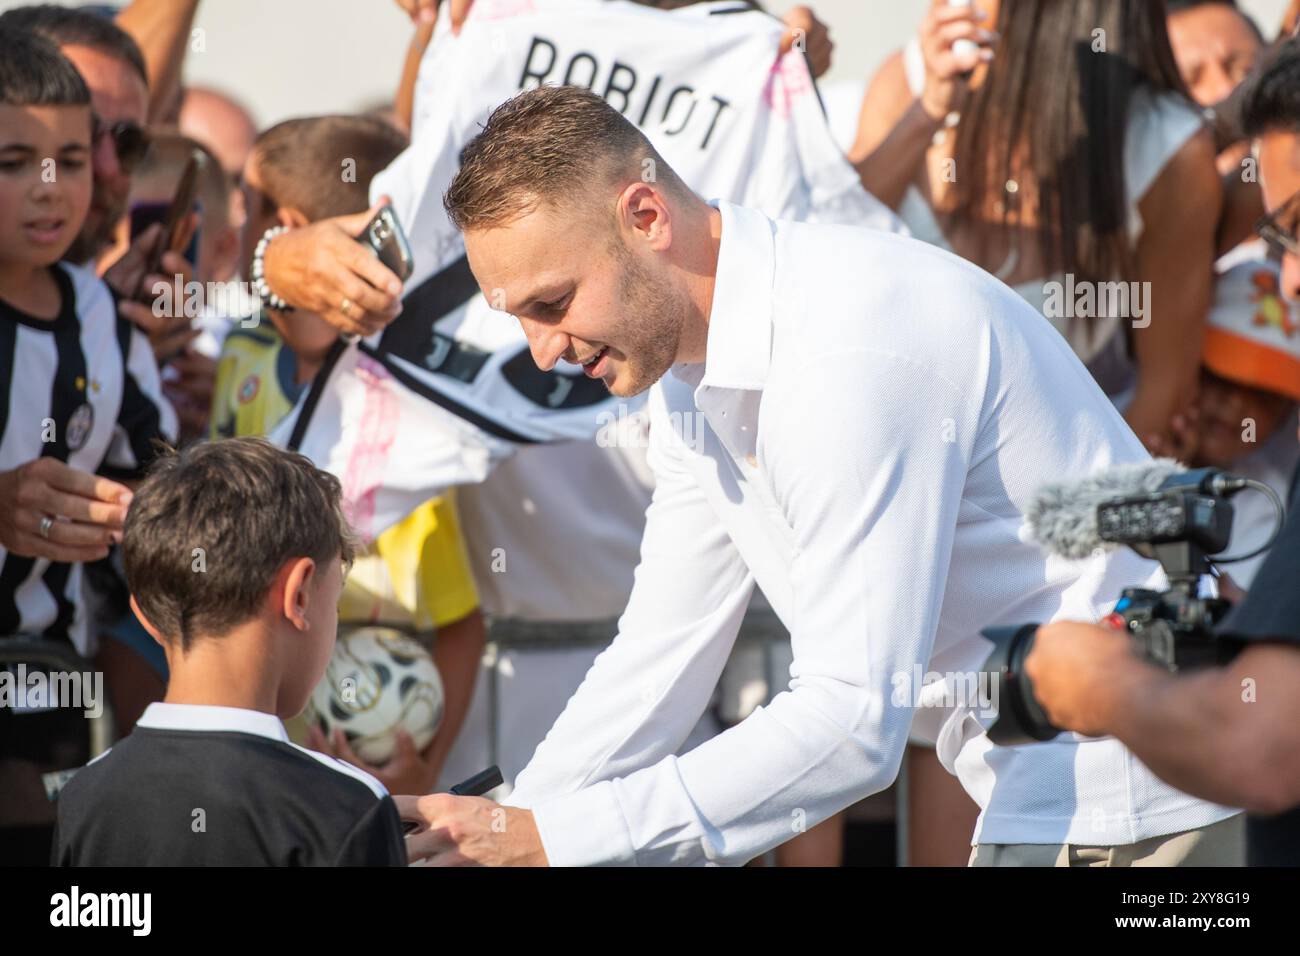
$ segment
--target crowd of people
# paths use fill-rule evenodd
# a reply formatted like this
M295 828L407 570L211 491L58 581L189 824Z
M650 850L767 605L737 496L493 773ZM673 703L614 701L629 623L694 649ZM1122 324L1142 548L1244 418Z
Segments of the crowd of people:
M434 795L493 763L523 796L599 780L779 717L792 677L817 691L820 662L810 651L806 605L736 567L704 563L710 529L691 535L689 507L671 496L652 407L630 400L585 439L513 442L475 481L392 480L369 459L421 442L367 407L342 467L310 450L322 416L349 416L339 377L436 375L471 382L504 344L470 298L503 287L542 372L561 362L616 377L610 342L584 356L547 331L574 306L574 289L539 287L527 307L513 308L521 273L498 248L459 246L458 233L497 229L512 181L560 175L565 118L600 124L589 102L538 98L530 115L491 114L514 94L560 83L588 88L643 131L659 151L650 181L786 219L843 224L924 241L994 276L1066 350L1031 370L1009 351L984 380L1020 373L1019 389L1041 388L1044 423L1042 460L1077 469L1151 454L1256 479L1287 498L1300 462L1300 208L1285 185L1300 178L1288 141L1299 129L1300 51L1288 41L1300 2L1281 25L1257 24L1231 0L984 0L973 7L934 2L910 40L870 78L851 149L834 148L812 81L830 66L830 31L804 6L777 20L745 1L635 0L605 4L398 1L411 18L412 44L393 100L366 113L295 117L264 129L228 94L184 83L185 49L201 0L132 0L121 9L33 4L0 14L0 654L11 664L56 646L66 669L102 672L116 757L65 788L54 839L53 750L13 746L15 714L0 737L0 826L31 837L6 843L15 858L70 863L139 859L131 831L166 811L121 790L124 777L170 760L224 767L235 792L276 776L274 799L315 821L318 843L304 853L292 836L227 842L210 862L387 863L407 861L392 795ZM1244 862L1238 807L1277 813L1295 802L1196 786L1190 772L1155 772L1202 803L1152 778L1140 821L1034 841L1008 823L1020 794L956 768L975 759L964 721L935 723L907 708L897 745L866 773L875 791L906 769L906 860L914 866L1045 860L980 850L1024 844L1128 846L1132 862ZM374 767L298 716L329 655L335 606L339 629L385 624L426 643L445 685L445 716L423 750L403 731L392 761ZM639 629L672 632L690 661L690 689L654 714L669 739L582 750L579 730L616 717L592 689L643 675L617 652ZM842 863L846 807L867 795L848 786L818 803L813 825L717 851L716 860L743 863L759 845L780 866ZM611 299L643 316L616 397L648 389L675 293L628 266ZM752 111L737 98L679 106L673 78L707 76L724 55L751 66ZM417 273L406 284L356 239L387 203L408 226ZM197 729L244 734L323 755L277 775L271 749L184 751L175 734ZM685 582L712 611L707 622L646 605L655 575L691 574L696 560L720 579ZM504 363L501 378L547 411L578 409L574 379L534 379ZM1230 551L1249 552L1269 537L1275 515L1262 495L1239 496ZM931 281L958 287L943 261L912 256L902 324L925 312ZM937 672L971 664L942 622L904 647ZM513 420L414 386L415 400L498 437ZM631 24L677 34L650 84ZM1064 589L1065 573L1019 559L1005 586ZM600 862L564 841L556 812L541 829L552 861ZM917 554L895 562L931 562L942 594L948 553L915 529ZM1238 599L1267 571L1268 552L1227 568ZM493 123L535 149L495 171ZM1061 592L1036 607L1043 618L1098 616ZM970 598L957 534L944 604ZM958 525L1015 505L989 494L950 516ZM145 862L168 862L194 852L175 834L152 844ZM187 176L197 177L192 209L175 225L164 216ZM1137 560L1098 571L1093 582L1139 584ZM192 703L215 673L228 720ZM960 438L972 476L1002 449ZM1057 768L985 755L1003 778ZM1088 758L1107 772L1132 757L1114 741ZM389 523L374 501L398 490L413 506ZM772 363L803 353L776 325ZM1091 378L1050 380L1070 352ZM647 834L647 862L697 862L686 850L657 856ZM96 813L111 804L133 824L106 829ZM405 818L451 811L398 802ZM716 628L730 639L696 644L690 632ZM854 765L806 763L809 779ZM839 700L825 689L823 721L834 721ZM1133 437L1086 402L1117 411ZM744 390L747 367L716 388ZM187 574L198 544L210 570ZM1008 390L999 413L1026 401ZM682 201L682 223L705 213Z

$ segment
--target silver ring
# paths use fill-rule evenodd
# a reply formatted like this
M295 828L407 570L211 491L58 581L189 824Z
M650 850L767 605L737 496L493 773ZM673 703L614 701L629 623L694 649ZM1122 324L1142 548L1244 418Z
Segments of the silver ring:
M47 515L41 517L39 528L39 532L41 537L48 540L50 531L54 523L54 519Z

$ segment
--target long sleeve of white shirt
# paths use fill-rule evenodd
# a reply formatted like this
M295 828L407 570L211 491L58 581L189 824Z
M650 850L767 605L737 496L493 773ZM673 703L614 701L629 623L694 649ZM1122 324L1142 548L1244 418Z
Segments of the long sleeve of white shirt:
M524 774L513 802L531 803L551 864L637 863L643 865L745 862L893 781L902 757L912 709L890 703L894 676L928 660L939 613L970 448L958 437L976 432L978 412L965 404L955 386L888 352L862 350L821 355L779 406L764 410L764 433L772 437L759 452L794 540L791 689L735 727L679 758L668 751L647 767L647 749L680 741L701 710L732 640L717 627L681 631L690 620L709 621L711 612L737 616L744 573L711 507L700 504L674 467L674 446L682 443L669 426L651 417L656 476L671 483L648 512L645 554L618 640L603 654ZM653 708L634 705L647 681L652 681ZM584 780L564 775L564 767L589 769ZM670 740L662 742L663 720L675 730ZM871 407L871 415L833 413ZM752 472L751 483L769 485L767 478ZM615 760L586 759L609 751ZM617 777L624 766L645 768ZM628 746L645 732L653 738Z
M618 806L609 802L610 779L649 765L676 751L686 739L709 700L733 644L753 589L753 578L698 486L663 447L672 437L666 428L652 429L649 457L657 479L649 509L634 586L615 641L598 658L578 691L519 777L508 803L527 807L537 798L565 794L542 819L555 836L546 842L552 866L633 861L633 835ZM589 812L601 813L599 825L586 818ZM599 809L588 805L607 794Z

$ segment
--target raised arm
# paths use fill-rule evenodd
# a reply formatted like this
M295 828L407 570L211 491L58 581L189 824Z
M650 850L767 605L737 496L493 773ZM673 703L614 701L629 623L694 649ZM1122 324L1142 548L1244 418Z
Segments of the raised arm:
M116 23L136 41L145 59L149 85L149 119L152 124L160 121L172 106L179 103L182 68L200 0L133 0L116 18Z
M926 67L925 87L918 98L909 87L901 51L891 55L873 78L863 102L856 141L848 154L866 190L897 211L907 188L921 170L934 135L956 103L970 71L991 56L990 45L996 40L995 35L979 26L975 9L937 4L928 12L921 25L919 36ZM955 54L951 45L960 39L969 39L980 45L977 49Z
M1138 248L1139 278L1150 283L1145 326L1134 325L1132 339L1138 371L1136 394L1126 413L1126 420L1148 448L1158 452L1170 446L1173 419L1191 405L1197 386L1205 328L1213 293L1216 238L1222 202L1221 186L1215 166L1215 149L1208 131L1193 136L1169 163L1138 206L1145 226Z

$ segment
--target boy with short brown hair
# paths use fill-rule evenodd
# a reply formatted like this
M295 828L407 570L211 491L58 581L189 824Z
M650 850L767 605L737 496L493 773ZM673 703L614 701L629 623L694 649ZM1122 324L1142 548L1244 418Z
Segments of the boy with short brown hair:
M382 784L361 770L290 743L281 720L299 714L324 671L336 638L338 597L356 546L340 509L338 480L301 457L252 438L198 444L161 459L136 494L125 525L123 549L133 611L166 652L170 674L165 700L149 707L131 735L78 773L62 792L53 862L65 865L403 865L405 858L399 814Z

